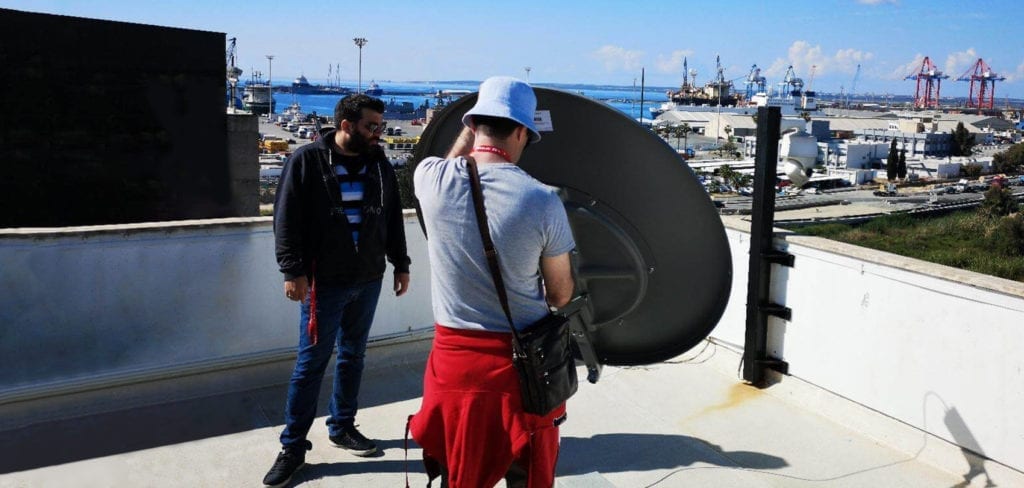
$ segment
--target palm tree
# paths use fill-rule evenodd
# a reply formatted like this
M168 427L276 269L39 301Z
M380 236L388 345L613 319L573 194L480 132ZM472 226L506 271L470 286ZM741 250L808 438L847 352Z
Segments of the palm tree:
M688 123L684 123L680 128L680 129L683 133L684 143L684 150L688 150L688 133L692 130Z
M685 124L674 126L673 129L673 133L676 138L677 146L676 148L679 152L679 138L683 137L686 142L688 132L690 131L690 127L687 123L683 123Z

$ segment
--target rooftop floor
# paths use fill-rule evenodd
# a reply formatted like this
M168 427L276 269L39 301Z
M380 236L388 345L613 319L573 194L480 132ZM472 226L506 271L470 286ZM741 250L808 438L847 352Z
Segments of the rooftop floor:
M706 346L667 362L641 367L606 367L598 385L583 384L570 402L568 422L562 427L562 450L557 470L557 487L866 487L933 487L1013 485L1013 480L990 479L983 465L964 456L962 466L947 467L951 473L924 463L915 453L896 450L801 406L823 403L801 401L827 393L788 375L766 390L750 387L736 378L739 354L711 341ZM191 380L191 396L181 400L181 386L162 388L164 399L119 410L117 398L103 397L106 406L85 417L63 414L47 421L0 432L0 487L99 486L173 486L228 487L257 486L277 453L290 359L270 364ZM404 419L419 407L426 341L419 341L397 353L378 346L369 350L358 422L363 433L378 440L384 455L374 458L360 459L329 445L323 418L318 419L309 435L314 447L289 486L328 486L401 487L408 468L411 486L426 486L420 450L413 445L406 463L403 448ZM880 415L855 405L842 411L871 416ZM325 382L320 412L325 412L330 382ZM921 447L936 440L921 433Z

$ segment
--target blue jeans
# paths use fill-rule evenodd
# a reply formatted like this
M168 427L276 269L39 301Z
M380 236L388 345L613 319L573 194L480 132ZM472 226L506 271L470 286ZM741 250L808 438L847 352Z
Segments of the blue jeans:
M307 330L310 308L308 299L300 305L298 358L290 381L285 410L285 428L280 437L282 446L310 446L306 437L316 415L319 392L325 370L336 345L338 350L332 397L327 422L330 437L337 435L342 429L353 425L358 406L357 401L363 368L366 345L382 285L381 280L355 285L329 286L317 285L318 343L313 345Z

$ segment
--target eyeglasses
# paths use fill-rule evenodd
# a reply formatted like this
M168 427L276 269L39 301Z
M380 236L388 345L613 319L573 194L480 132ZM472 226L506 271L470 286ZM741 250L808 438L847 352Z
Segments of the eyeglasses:
M370 123L366 125L366 129L372 133L376 133L378 134L384 132L387 126L387 121L380 123Z

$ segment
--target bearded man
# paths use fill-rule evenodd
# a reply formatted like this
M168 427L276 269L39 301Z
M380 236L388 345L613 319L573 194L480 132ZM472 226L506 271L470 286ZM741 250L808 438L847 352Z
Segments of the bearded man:
M290 380L285 411L285 427L280 437L282 449L263 481L268 486L283 486L304 463L305 452L313 447L306 437L314 419L322 377L335 347L338 351L327 425L331 444L361 457L376 454L378 445L356 429L355 419L367 340L382 285L386 258L394 267L393 290L398 297L408 290L409 266L398 186L394 171L377 142L387 126L382 117L386 106L378 99L361 94L346 96L335 107L336 130L325 131L317 140L298 149L284 165L273 212L277 262L284 277L284 297L299 303L297 362Z

